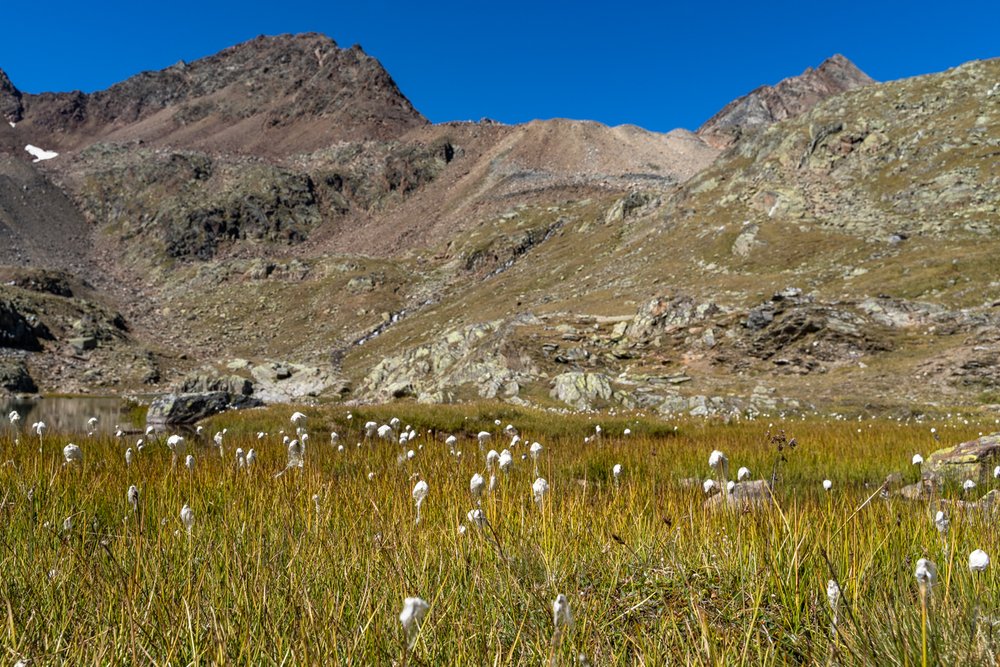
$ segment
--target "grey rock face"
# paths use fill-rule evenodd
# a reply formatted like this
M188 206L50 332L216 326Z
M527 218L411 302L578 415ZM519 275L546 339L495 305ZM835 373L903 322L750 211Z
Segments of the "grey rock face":
M175 424L192 424L211 415L230 409L240 409L260 406L264 404L260 400L241 395L234 395L227 392L218 391L216 392L176 394L170 394L160 397L153 401L147 413L147 425L157 427Z

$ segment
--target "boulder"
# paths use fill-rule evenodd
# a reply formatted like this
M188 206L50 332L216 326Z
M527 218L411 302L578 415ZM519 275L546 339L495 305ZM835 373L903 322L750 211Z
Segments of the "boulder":
M613 392L608 376L598 373L569 372L556 376L553 381L554 385L550 395L555 398L568 404L577 409L583 410L593 408L596 403L611 401Z
M253 394L253 384L249 379L234 374L222 376L204 372L198 372L186 376L181 382L178 388L178 393L191 393L226 392L236 395L249 396Z
M170 394L159 397L152 402L147 413L147 426L160 427L176 424L192 424L211 415L230 409L239 409L262 406L262 401L247 396L221 391L217 392Z
M717 493L706 500L703 505L706 509L710 509L724 506L742 509L755 508L761 508L771 503L771 489L769 483L762 479L736 483L731 493Z
M46 327L30 316L26 316L19 312L13 303L0 301L0 347L19 349L30 351L41 351L40 338L51 339L51 335Z
M1000 464L1000 433L995 433L933 452L924 463L923 468L925 474L956 480L970 479L982 485L987 483L995 466Z
M17 393L32 393L37 392L38 388L25 367L22 361L15 359L0 359L0 393L6 392Z

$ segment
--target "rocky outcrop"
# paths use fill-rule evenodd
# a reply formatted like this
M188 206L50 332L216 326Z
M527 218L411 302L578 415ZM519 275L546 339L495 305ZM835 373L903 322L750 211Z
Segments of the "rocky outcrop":
M614 395L610 380L607 376L599 373L570 372L559 375L553 378L553 386L550 396L579 410L584 410L604 406L611 402Z
M171 394L159 397L152 402L147 413L147 426L158 428L173 425L193 424L209 416L231 409L239 409L262 406L263 402L255 398L218 391L219 392Z
M20 312L12 302L0 300L0 347L34 351L41 350L40 339L51 338L48 329L33 316L26 316Z
M429 402L448 402L462 397L503 398L517 397L522 383L538 376L538 371L529 355L506 345L506 327L497 322L477 324L448 332L433 342L413 348L399 355L385 358L373 368L359 387L359 395L380 400L410 396Z
M247 378L237 375L218 375L208 371L204 371L191 374L184 378L177 387L178 394L224 392L235 395L249 396L253 395L253 383Z
M0 358L0 395L7 393L33 393L39 389L29 374L27 369L22 361L16 358Z
M22 94L13 84L5 72L0 68L0 121L10 123L16 123L21 120L23 111Z
M804 113L828 97L875 82L842 55L837 54L825 61L816 69L809 68L800 75L787 78L774 85L765 85L729 103L699 128L698 135L711 144L720 147L730 146L746 134L757 131L771 124Z
M991 477L994 467L1000 464L1000 433L995 433L933 452L922 466L926 474L959 481L970 479L981 485L986 484Z

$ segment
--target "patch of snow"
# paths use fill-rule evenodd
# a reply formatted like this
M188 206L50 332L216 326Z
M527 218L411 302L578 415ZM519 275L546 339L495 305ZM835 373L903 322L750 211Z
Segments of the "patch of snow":
M32 162L37 162L52 159L58 156L58 153L53 151L48 151L29 144L24 149L35 158Z

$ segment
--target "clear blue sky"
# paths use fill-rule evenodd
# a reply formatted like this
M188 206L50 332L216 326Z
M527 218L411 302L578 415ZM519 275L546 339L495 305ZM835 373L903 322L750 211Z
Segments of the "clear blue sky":
M5 2L0 30L0 66L20 89L29 92L101 89L142 70L164 68L181 59L190 61L261 34L312 31L328 34L344 48L356 43L380 60L415 106L432 121L490 118L510 123L550 117L593 119L612 125L631 123L662 132L675 127L695 128L727 102L759 85L797 74L839 51L876 79L888 80L946 69L969 60L1000 56L1000 0L988 2L779 2L619 2L592 4L583 1L401 2L354 0L350 2L243 1L99 2Z

